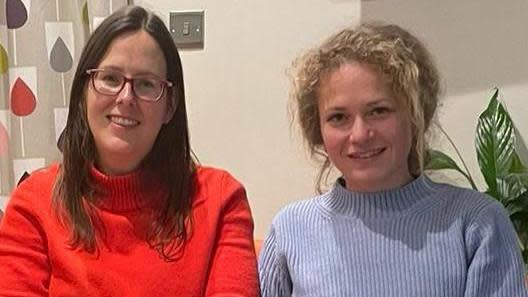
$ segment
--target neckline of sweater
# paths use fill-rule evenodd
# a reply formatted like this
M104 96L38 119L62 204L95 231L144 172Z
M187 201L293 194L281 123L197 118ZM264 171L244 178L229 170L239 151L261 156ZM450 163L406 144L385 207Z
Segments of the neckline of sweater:
M148 207L161 200L165 192L163 188L156 178L140 169L134 171L123 175L108 175L100 171L93 165L90 172L97 189L98 196L97 203L98 207L114 212L130 212Z
M319 203L327 212L332 213L361 218L377 218L382 217L386 218L404 215L413 209L420 210L426 210L433 206L436 201L431 201L427 198L437 191L440 185L433 182L426 175L421 175L404 186L394 189L375 192L356 192L346 189L338 178L330 191L320 196Z

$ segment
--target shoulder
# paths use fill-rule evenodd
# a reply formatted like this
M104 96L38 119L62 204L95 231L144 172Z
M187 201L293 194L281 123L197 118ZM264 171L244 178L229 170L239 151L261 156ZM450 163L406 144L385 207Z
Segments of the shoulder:
M18 186L13 190L12 197L16 196L20 193L24 193L29 192L31 193L36 192L43 194L51 193L51 191L55 183L59 170L59 164L52 164L52 165L32 171L24 180L20 182Z
M198 166L195 173L195 185L198 190L205 190L209 192L215 192L224 191L228 189L237 188L243 188L242 184L230 173L223 169L213 167L205 166Z
M303 199L289 204L282 208L275 216L272 223L275 229L282 229L287 228L294 225L301 226L305 226L308 220L313 217L322 214L321 209L319 204L319 200L322 199L323 195L319 195L308 198Z
M47 167L30 172L28 177L21 182L13 190L7 206L6 213L8 212L10 208L20 211L28 211L34 213L45 211L48 211L51 206L51 198L54 185L59 169L59 164L54 164Z
M499 209L503 206L499 202L486 194L471 189L444 183L437 183L430 180L428 182L435 190L433 192L435 196L434 199L440 199L444 201L446 211L451 212L455 212L461 215L464 215L470 218L473 218L490 208L495 209Z
M211 202L215 201L218 203L228 203L228 200L238 197L246 198L245 190L242 184L231 174L227 171L222 169L206 166L198 166L195 173L194 184L195 189L196 201L206 201Z
M223 169L209 166L198 166L196 170L196 180L198 184L207 183L216 183L229 182L241 184L234 178L232 174L227 171Z
M466 244L466 249L469 258L473 258L477 250L484 248L482 254L484 258L491 259L497 256L503 257L515 254L519 244L517 235L507 210L499 201L485 194L477 192L471 192L468 196L464 196L465 203L463 204L465 208L464 236Z
M275 216L272 221L266 240L266 247L275 249L277 253L285 255L289 253L293 247L299 248L301 242L305 242L309 238L316 240L322 239L321 234L325 232L326 228L328 227L327 223L332 223L326 219L328 218L320 204L320 200L324 195L302 199L289 204L282 208Z
M459 221L463 230L466 235L466 239L469 240L475 236L481 238L483 234L500 233L512 233L513 229L508 213L504 206L497 200L487 194L470 189L446 184L439 184L435 199L442 199L443 206L436 210L441 212L443 217L451 220L453 219Z

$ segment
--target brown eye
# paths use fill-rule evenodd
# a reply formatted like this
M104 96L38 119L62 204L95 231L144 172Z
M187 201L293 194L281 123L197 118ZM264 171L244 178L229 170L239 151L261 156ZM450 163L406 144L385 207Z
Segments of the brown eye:
M148 79L137 79L136 82L136 87L143 89L152 89L157 87L155 86L160 84L155 81L156 80Z
M346 119L345 115L342 113L331 114L327 119L327 121L336 124L342 122Z
M369 113L370 116L382 116L387 114L393 111L391 109L387 107L375 107L377 108L373 108Z
M99 72L96 77L97 80L101 81L104 85L113 87L120 86L122 82L122 76L119 74L111 72L107 72L103 71L105 72Z

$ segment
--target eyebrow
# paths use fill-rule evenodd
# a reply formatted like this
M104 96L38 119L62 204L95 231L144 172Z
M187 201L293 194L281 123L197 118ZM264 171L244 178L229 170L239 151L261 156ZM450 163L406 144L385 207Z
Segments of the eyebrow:
M346 111L346 107L338 106L332 106L334 107L329 107L324 109L323 112L327 112L331 111L329 112L342 111Z
M367 103L366 105L370 107L370 106L374 106L378 105L382 103L392 103L393 100L392 100L388 98L380 98L382 99L377 99L373 101Z
M366 104L367 107L371 107L379 105L383 103L390 103L394 102L390 99L388 98L380 98L382 99L377 99L367 103ZM338 105L336 106L327 106L327 108L325 108L325 111L343 111L347 110L346 106Z
M135 73L133 75L134 77L151 76L161 79L162 79L162 76L161 76L149 71L145 71L141 72ZM119 67L111 65L107 65L109 66L105 66L101 67L101 69L119 72L123 74L124 74L124 71Z

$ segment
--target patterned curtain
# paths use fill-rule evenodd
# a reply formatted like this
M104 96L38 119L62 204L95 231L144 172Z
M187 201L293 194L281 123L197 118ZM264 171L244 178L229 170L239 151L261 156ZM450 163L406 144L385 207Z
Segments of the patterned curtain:
M65 124L68 111L69 90L80 53L90 31L112 12L128 2L124 0L0 0L0 210L4 209L11 191L23 174L45 166L59 159L60 154L56 146L56 142Z

